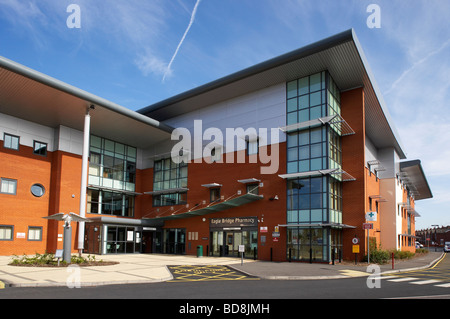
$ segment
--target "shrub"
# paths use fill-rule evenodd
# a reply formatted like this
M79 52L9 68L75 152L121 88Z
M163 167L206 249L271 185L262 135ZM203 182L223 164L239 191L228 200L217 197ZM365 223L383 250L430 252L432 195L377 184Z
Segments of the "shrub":
M390 259L391 257L391 253L390 255L389 251L376 249L370 252L370 260L372 263L383 264L387 263Z
M24 255L20 257L16 255L13 256L10 265L21 266L58 266L58 260L53 256L55 255L50 253L40 254L36 253L34 256L30 256ZM109 265L116 264L116 262L105 262L102 260L97 261L95 256L88 255L87 257L72 255L71 258L71 264L77 264L81 266L92 265ZM67 266L67 262L60 260L60 266Z

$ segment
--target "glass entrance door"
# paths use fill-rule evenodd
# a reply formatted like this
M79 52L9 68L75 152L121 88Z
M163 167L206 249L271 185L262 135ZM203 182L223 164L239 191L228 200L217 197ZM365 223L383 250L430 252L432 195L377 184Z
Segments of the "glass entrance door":
M226 231L225 234L225 252L224 256L236 257L239 255L238 251L239 247L242 243L242 234L239 230L239 232L233 231Z
M211 252L212 256L236 257L240 257L239 250L239 245L244 245L245 249L244 258L252 258L257 252L257 231L239 231L221 230L219 231L211 231L211 245L212 249Z

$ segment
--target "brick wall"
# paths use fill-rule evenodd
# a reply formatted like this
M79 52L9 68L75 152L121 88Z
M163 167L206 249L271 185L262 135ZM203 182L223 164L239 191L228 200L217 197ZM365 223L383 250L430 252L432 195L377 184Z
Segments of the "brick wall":
M349 225L356 226L356 229L345 229L343 233L343 253L344 259L354 259L354 255L352 252L352 238L356 236L360 239L360 249L359 260L365 255L365 233L361 226L365 221L366 200L365 163L365 123L364 100L364 93L363 88L359 88L341 93L341 104L342 116L352 128L356 134L342 137L342 155L343 169L357 179L357 180L343 183L343 223Z

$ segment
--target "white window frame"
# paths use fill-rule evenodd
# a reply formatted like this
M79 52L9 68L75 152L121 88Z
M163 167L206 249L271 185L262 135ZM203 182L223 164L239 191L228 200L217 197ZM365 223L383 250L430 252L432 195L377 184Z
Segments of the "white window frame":
M3 194L16 195L17 191L17 180L14 179L2 178L0 180L0 194Z
M0 241L12 241L13 239L14 230L14 226L8 225L0 225ZM7 239L6 235L10 235Z
M19 150L20 141L20 137L18 136L6 133L4 133L3 144L4 148L15 150ZM13 141L18 141L15 143L13 143Z
M42 241L42 227L40 226L29 226L28 229L28 241ZM37 235L38 237L35 236Z

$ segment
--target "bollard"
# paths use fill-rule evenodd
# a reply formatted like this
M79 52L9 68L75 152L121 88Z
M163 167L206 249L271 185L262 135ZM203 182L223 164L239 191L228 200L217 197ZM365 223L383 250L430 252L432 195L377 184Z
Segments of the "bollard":
M391 255L392 259L392 269L394 269L394 255L393 251Z

